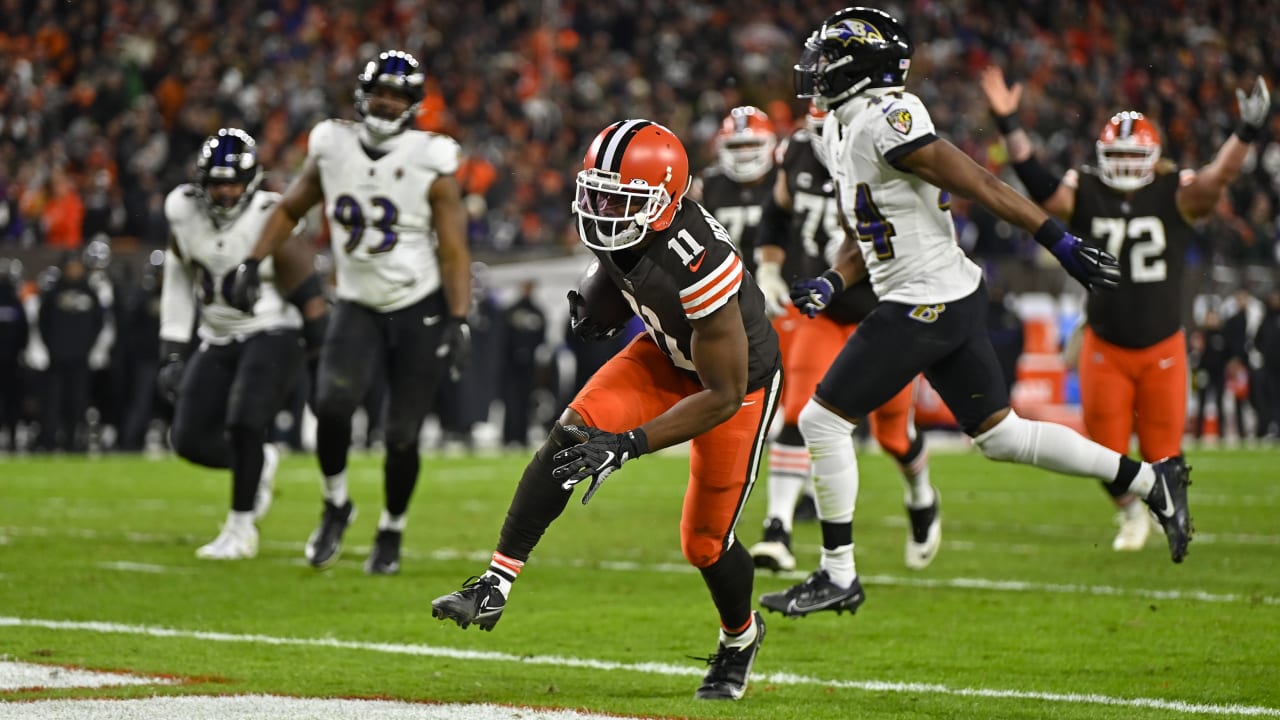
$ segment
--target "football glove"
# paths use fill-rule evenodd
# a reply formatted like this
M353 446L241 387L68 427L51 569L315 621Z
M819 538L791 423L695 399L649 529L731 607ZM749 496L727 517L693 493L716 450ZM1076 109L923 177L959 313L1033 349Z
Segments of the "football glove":
M1271 101L1269 91L1265 81L1260 75L1256 81L1253 91L1247 97L1242 89L1236 89L1241 125L1235 132L1243 142L1253 142L1265 124L1271 108Z
M814 318L829 305L833 297L843 291L845 287L843 279L835 270L828 270L818 277L800 280L791 285L790 292L791 300L796 307L810 318Z
M1079 238L1067 232L1053 219L1049 219L1035 232L1035 239L1053 255L1067 272L1087 289L1091 291L1098 288L1109 289L1117 287L1121 278L1120 265L1116 258L1104 250L1086 244Z
M470 328L465 318L450 317L445 320L441 340L436 350L436 358L447 364L449 378L453 381L458 381L469 363L472 349Z
M601 341L610 339L618 335L623 327L609 327L598 321L592 319L584 312L586 303L584 297L576 290L568 290L567 297L569 304L571 327L571 331L580 338L587 341Z
M617 470L626 462L648 452L648 442L645 433L638 428L622 434L614 434L589 426L565 425L564 429L580 440L580 444L561 450L552 459L559 464L552 472L553 479L562 481L561 488L567 491L589 477L592 481L582 498L582 504L586 505L608 476Z
M261 294L261 280L259 272L260 260L253 258L246 258L237 268L234 272L231 285L227 295L228 304L244 313L252 314L255 305Z
M175 404L185 370L185 361L180 357L171 357L166 359L158 372L156 382L158 390L163 398L171 405Z
M777 317L782 315L786 312L783 304L789 296L789 288L782 278L780 270L780 264L775 262L761 262L757 267L755 277L756 282L764 296L766 313L770 317Z

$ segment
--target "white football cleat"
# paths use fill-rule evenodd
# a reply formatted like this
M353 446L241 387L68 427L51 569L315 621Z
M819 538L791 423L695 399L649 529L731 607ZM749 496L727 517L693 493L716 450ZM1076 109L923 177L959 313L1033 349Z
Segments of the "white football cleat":
M1151 532L1152 520L1146 505L1136 500L1126 505L1122 506L1116 516L1116 520L1119 525L1119 530L1113 541L1112 547L1114 551L1128 552L1139 551L1144 548Z
M258 532L256 526L250 524L245 527L236 528L232 522L228 521L218 536L211 542L197 549L195 553L197 558L211 560L225 560L248 559L256 557L258 550Z
M791 534L784 529L781 518L767 518L763 540L750 547L749 552L752 556L755 567L768 569L777 572L795 570L796 562L790 548L791 542Z
M253 518L255 522L262 521L272 505L274 488L274 478L279 464L279 452L273 443L268 443L263 445L263 464L258 487L256 493L253 511Z

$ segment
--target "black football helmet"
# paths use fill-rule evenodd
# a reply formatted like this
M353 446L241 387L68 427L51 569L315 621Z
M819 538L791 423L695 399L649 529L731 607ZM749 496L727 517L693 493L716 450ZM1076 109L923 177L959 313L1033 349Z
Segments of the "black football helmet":
M383 51L376 59L369 61L359 76L355 96L356 109L369 131L382 136L394 135L404 130L415 116L423 98L425 78L417 60L408 52L397 50ZM376 87L388 88L405 98L411 104L397 118L381 118L369 112L369 98Z
M801 59L794 67L794 86L798 98L813 98L822 109L832 109L869 88L904 86L914 49L903 25L885 11L866 7L849 7L834 13L806 41Z
M215 222L222 224L234 220L247 206L262 181L263 173L258 157L255 140L245 131L237 128L222 128L205 140L197 157L196 166L201 198ZM243 186L243 191L238 197L228 202L220 198L216 199L209 193L212 184L238 184Z

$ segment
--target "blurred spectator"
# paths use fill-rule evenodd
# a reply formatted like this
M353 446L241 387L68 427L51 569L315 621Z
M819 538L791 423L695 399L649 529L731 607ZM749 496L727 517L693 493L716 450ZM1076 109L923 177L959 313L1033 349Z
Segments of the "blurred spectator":
M1197 411L1194 423L1194 436L1200 440L1204 434L1208 401L1212 399L1215 415L1220 424L1226 420L1223 416L1223 405L1226 369L1228 358L1227 341L1218 310L1207 310L1201 326L1193 336L1191 353L1195 359L1193 379L1197 400Z
M525 281L522 285L519 298L503 311L503 341L501 378L504 413L502 440L504 446L523 449L527 445L533 410L533 394L535 389L539 348L546 343L547 333L546 315L534 300L534 293L538 283L534 281Z
M1234 425L1238 437L1244 440L1247 436L1246 409L1251 406L1258 421L1255 425L1255 434L1262 431L1260 420L1263 414L1263 399L1261 395L1262 379L1259 375L1261 359L1254 346L1254 340L1266 309L1264 304L1243 288L1238 288L1228 300L1223 303L1222 314L1226 317L1223 328L1227 344L1228 362L1226 386L1235 400Z
M46 243L53 247L67 249L79 249L83 241L82 229L85 212L85 208L77 187L71 177L61 170L55 170L49 183L50 189L42 210L42 219Z
M1259 436L1274 439L1280 438L1280 290L1272 290L1267 294L1265 314L1254 339L1254 344L1261 357L1262 396L1264 400L1261 406L1263 410L1259 419Z
M78 254L69 253L64 256L59 266L61 273L51 288L41 297L39 317L40 332L49 355L49 373L44 410L45 426L55 449L77 451L87 450L85 414L89 405L90 381L89 354L104 324L104 311L97 295L89 285L87 269Z
M23 304L19 296L17 286L21 279L20 262L16 273L12 260L0 258L0 432L4 433L0 440L5 448L11 451L17 448L16 431L20 416L20 407L22 387L19 371L19 360L26 348L29 336L29 327Z
M163 280L163 252L156 250L143 268L140 282L123 297L118 305L117 320L121 351L118 364L123 369L124 388L119 397L127 398L117 448L126 451L140 451L144 449L147 430L159 413L156 377L159 370L160 346L160 293Z

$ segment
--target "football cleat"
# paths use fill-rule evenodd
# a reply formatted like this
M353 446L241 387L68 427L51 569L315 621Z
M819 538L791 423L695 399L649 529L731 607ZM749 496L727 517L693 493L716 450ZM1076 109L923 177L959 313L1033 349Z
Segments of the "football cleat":
M304 549L305 557L312 566L318 569L326 569L336 562L341 552L342 537L347 527L355 518L355 509L353 503L349 500L341 507L336 506L326 500L319 525L309 538Z
M745 692L750 671L765 636L765 624L760 613L753 611L753 621L756 626L756 637L746 648L732 648L720 643L715 654L705 659L710 667L695 694L696 699L723 700L739 700Z
M495 578L487 576L473 576L463 583L462 589L432 600L432 616L439 619L450 619L463 629L475 624L485 631L491 631L500 618L505 606L506 599L499 588Z
M1144 500L1164 529L1173 562L1181 563L1185 556L1194 531L1193 525L1188 506L1187 489L1190 484L1190 469L1181 456L1172 456L1151 464L1156 476L1153 487Z
M399 563L402 532L391 530L379 529L376 535L373 546L364 568L366 573L372 575L393 575L399 572Z
M819 569L812 574L805 581L786 590L762 595L759 600L761 605L767 609L791 617L801 617L814 612L830 610L840 614L847 610L854 614L866 598L859 580L856 576L849 588L842 588L832 582L826 570Z
M914 570L922 570L930 564L939 550L941 540L940 497L935 487L933 504L921 509L906 508L910 525L905 547L905 563L908 568Z
M1136 501L1123 506L1117 514L1116 518L1119 529L1112 543L1113 550L1125 552L1139 551L1144 548L1151 532L1153 520L1150 512L1144 504Z
M274 478L279 464L279 452L273 444L268 443L263 446L263 463L253 509L253 518L255 522L261 521L266 515L272 505L274 486Z
M258 532L255 526L251 524L239 528L233 527L232 523L228 521L214 540L196 550L195 554L197 558L209 560L226 560L249 559L256 557L259 543Z
M792 570L796 567L795 559L791 551L791 534L785 530L781 518L769 518L766 523L763 540L752 546L749 551L753 558L755 567L768 569L775 572Z

